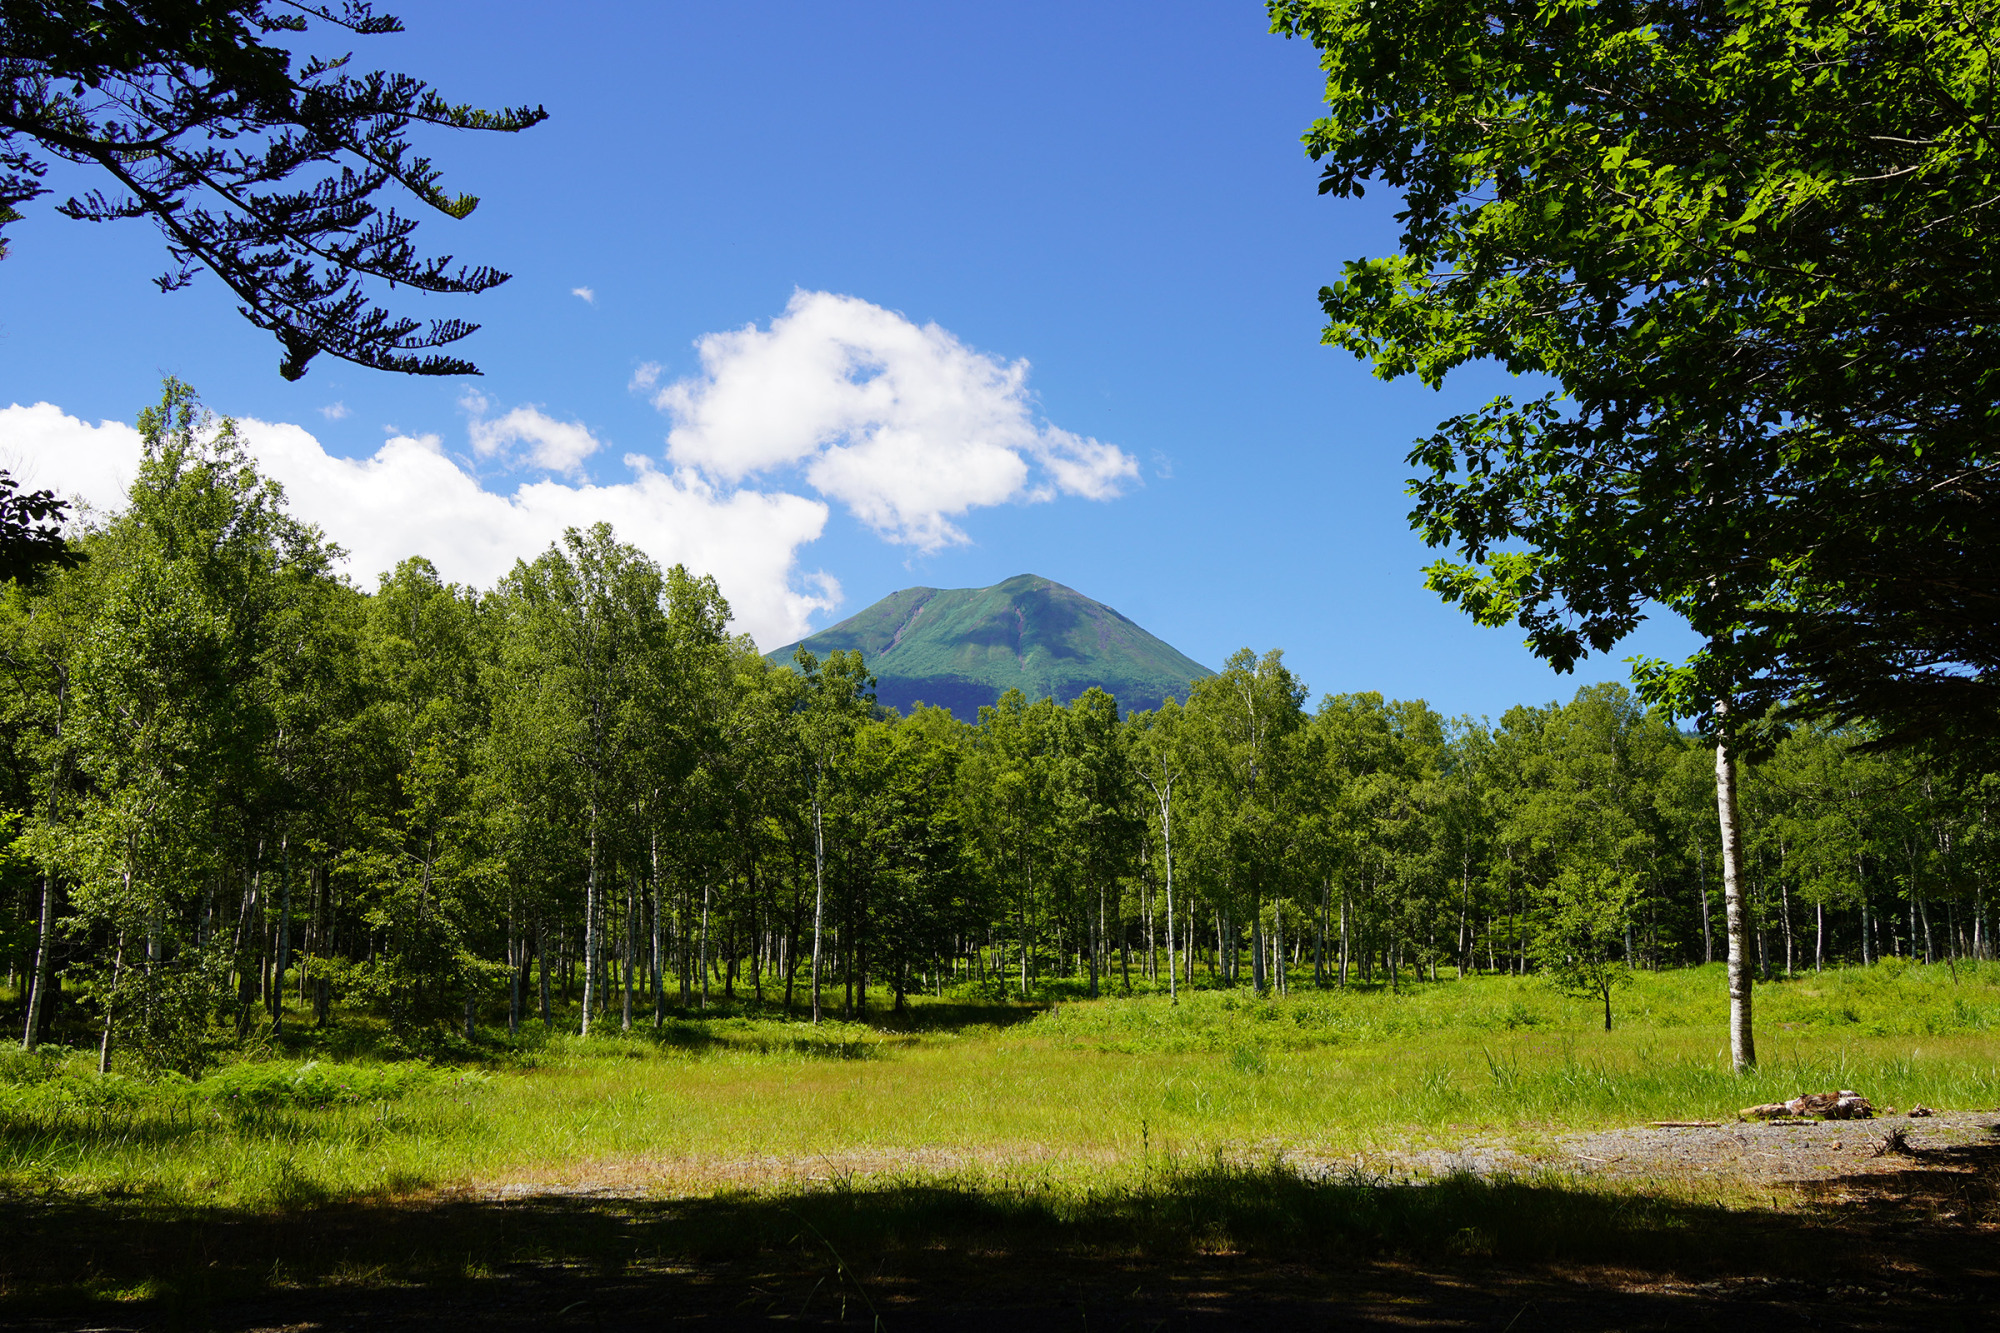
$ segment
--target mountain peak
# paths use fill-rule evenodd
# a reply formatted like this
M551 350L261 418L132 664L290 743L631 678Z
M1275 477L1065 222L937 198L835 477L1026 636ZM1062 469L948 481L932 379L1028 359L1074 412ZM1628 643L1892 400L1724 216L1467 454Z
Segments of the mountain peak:
M1190 681L1214 674L1111 608L1051 579L1024 572L985 589L910 588L898 591L848 619L768 655L771 661L788 664L800 645L822 656L836 649L861 651L877 681L878 700L906 711L918 701L945 707L967 721L1011 687L1033 698L1051 696L1064 703L1095 686L1112 694L1126 711L1157 708L1167 696L1185 697Z

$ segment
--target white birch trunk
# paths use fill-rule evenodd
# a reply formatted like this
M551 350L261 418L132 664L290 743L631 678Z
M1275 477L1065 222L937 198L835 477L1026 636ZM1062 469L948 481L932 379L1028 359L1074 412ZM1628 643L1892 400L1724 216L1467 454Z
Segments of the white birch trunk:
M111 984L105 1000L98 1070L100 1075L108 1073L113 1031L113 1004L117 986L122 977L122 967L124 947L124 934L121 930L112 973Z
M1170 811L1171 787L1162 802L1163 836L1166 866L1166 896L1169 988L1171 1004L1177 1005L1178 1001L1174 961L1175 915L1174 862L1171 840L1171 826Z
M812 1021L816 1026L821 1020L822 953L824 907L824 855L821 801L816 787L813 800L815 884L815 903L813 923L813 946L811 967Z
M37 1046L51 963L53 901L54 890L52 873L44 871L37 951L32 976L22 1048L31 1051Z
M633 976L635 955L634 938L635 889L632 881L628 878L621 944L622 949L623 982L621 1031L630 1032L632 1025L633 995Z
M664 990L661 910L662 904L659 875L658 838L657 830L650 832L651 878L651 992L654 1028L658 1029L663 1023Z
M589 809L589 857L584 935L585 952L582 1003L581 1034L587 1037L590 1032L598 966L599 945L598 910L598 810L594 794Z
M289 962L291 913L291 888L289 870L289 837L287 832L281 839L281 900L273 980L269 995L273 1033L281 1033L283 1029L284 1011L284 979Z
M1733 1070L1742 1071L1755 1066L1749 925L1743 885L1741 836L1737 812L1737 768L1726 703L1717 703L1717 711L1722 717L1716 744L1716 784L1728 950L1731 1058Z

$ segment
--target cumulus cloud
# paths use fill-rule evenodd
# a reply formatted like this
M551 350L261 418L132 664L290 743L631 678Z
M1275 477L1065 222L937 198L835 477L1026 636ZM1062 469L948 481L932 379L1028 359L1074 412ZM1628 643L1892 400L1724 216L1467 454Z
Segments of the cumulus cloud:
M580 474L583 462L602 445L582 423L558 421L532 406L520 406L490 421L486 416L493 404L477 393L467 393L459 403L469 413L468 433L475 452L481 457L499 458L513 466L528 465L572 475Z
M57 406L44 402L28 406L15 405L0 410L0 468L10 471L23 491L53 489L65 498L78 501L103 513L122 508L140 458L139 435L129 424L107 420L94 425L63 413Z
M810 632L810 617L839 604L840 586L828 574L799 570L798 549L821 536L828 513L825 503L802 496L745 489L723 490L686 469L667 474L640 456L626 458L631 479L618 485L533 481L504 496L489 490L444 452L436 435L396 435L366 459L333 458L307 430L295 425L238 419L239 428L263 470L284 486L295 514L319 526L350 553L349 572L362 586L410 555L427 556L447 579L489 588L521 558L534 556L566 528L608 520L619 535L665 565L677 563L714 575L732 607L735 623L768 649ZM121 508L140 455L139 434L128 425L108 420L93 426L47 403L0 408L0 460L30 489L47 485L107 512Z
M341 421L350 415L350 411L343 402L337 402L318 408L323 417L330 421Z
M667 450L672 462L727 484L795 466L819 493L838 500L886 539L928 552L969 540L954 520L975 507L1014 501L1045 501L1064 494L1107 500L1140 475L1136 461L1118 447L1062 430L1036 418L1027 386L1028 362L1006 363L968 347L935 323L919 326L902 315L853 297L800 290L770 326L708 335L697 341L703 373L660 388L652 401L673 419ZM648 364L633 378L635 387L648 388L658 379L658 367Z
M595 290L587 286L572 287L572 294L589 303L594 304L595 298Z
M629 383L673 419L665 460L627 454L623 481L605 482L604 443L585 425L525 404L504 411L477 391L462 397L470 453L454 459L436 434L394 433L370 458L334 458L303 426L238 418L238 425L263 470L285 487L293 509L349 552L348 573L364 588L405 557L424 555L449 579L486 589L570 528L608 520L621 537L658 560L714 576L731 603L735 624L767 649L810 633L812 617L841 604L841 588L833 576L801 567L800 551L823 534L832 499L889 540L929 552L968 540L956 521L975 507L1069 496L1107 500L1140 476L1136 460L1116 446L1061 429L1035 415L1025 361L1005 362L966 346L950 333L852 297L801 291L765 330L754 326L698 339L701 374L672 383L656 361L638 364ZM121 508L141 454L137 431L120 422L86 423L49 403L0 408L0 462L29 490L48 486L106 512ZM519 468L532 475L506 494L481 479ZM336 402L319 410L330 421L348 415Z

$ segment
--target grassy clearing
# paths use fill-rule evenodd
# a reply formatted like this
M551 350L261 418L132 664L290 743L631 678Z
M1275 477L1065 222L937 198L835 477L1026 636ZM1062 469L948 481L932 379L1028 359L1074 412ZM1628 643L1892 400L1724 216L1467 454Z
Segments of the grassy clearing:
M2000 1106L2000 966L1904 967L1894 963L1759 987L1761 1069L1743 1080L1727 1073L1721 968L1641 976L1621 997L1617 1030L1603 1034L1597 1013L1530 980L1494 976L1389 991L1299 992L1274 1000L1223 990L1060 1003L1045 1013L963 997L922 1003L896 1027L798 1023L745 1011L673 1019L662 1031L580 1039L528 1030L520 1042L485 1047L478 1069L345 1059L268 1059L230 1066L196 1083L96 1076L86 1052L0 1060L0 1190L45 1197L128 1198L171 1206L284 1207L517 1183L624 1187L687 1196L845 1188L862 1179L991 1195L1099 1200L1192 1171L1258 1169L1286 1154L1335 1161L1387 1148L1487 1134L1527 1141L1552 1132L1667 1118L1711 1118L1808 1088L1857 1087L1880 1103L1966 1109ZM326 1054L336 1037L302 1034Z

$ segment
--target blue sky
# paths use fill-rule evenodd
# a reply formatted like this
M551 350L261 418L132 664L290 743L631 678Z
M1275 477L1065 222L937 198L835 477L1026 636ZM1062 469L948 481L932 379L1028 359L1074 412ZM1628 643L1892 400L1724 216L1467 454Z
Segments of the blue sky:
M0 459L40 482L102 495L121 437L96 423L130 420L169 372L194 384L215 409L266 424L250 437L333 536L380 562L486 521L466 498L435 506L418 445L498 498L535 485L540 524L603 503L623 534L670 557L710 551L751 628L821 627L905 585L978 586L1034 571L1108 602L1197 659L1216 665L1238 646L1279 647L1315 691L1374 689L1477 715L1569 694L1581 681L1625 677L1616 658L1556 678L1506 631L1480 631L1421 588L1425 550L1406 528L1405 453L1439 420L1506 389L1498 372L1471 371L1439 392L1374 380L1362 364L1318 345L1317 290L1347 259L1391 248L1393 200L1324 201L1297 140L1319 105L1315 53L1266 33L1261 4L802 5L408 3L406 35L353 41L358 66L418 73L455 101L546 104L551 121L521 136L442 135L421 145L482 206L469 221L425 220L419 245L512 270L512 283L476 300L402 302L418 314L462 314L485 327L460 348L486 371L479 380L392 377L321 358L296 385L276 376L277 345L239 319L213 278L166 297L148 283L166 258L149 224L86 227L32 204L0 269L0 405L46 403L89 428L17 411L0 418ZM743 432L815 356L814 328L864 340L883 358L821 385L845 404L798 405L786 439L835 419L900 440L901 453L771 451L753 468ZM856 425L855 385L887 367L873 393L944 394L979 380L978 429L1014 433L975 458L946 440L957 410L896 407ZM536 528L497 498L463 578L533 549ZM1618 650L1682 655L1685 633L1651 625ZM330 471L318 458L370 460L396 439L400 464ZM87 181L54 176L59 198Z

